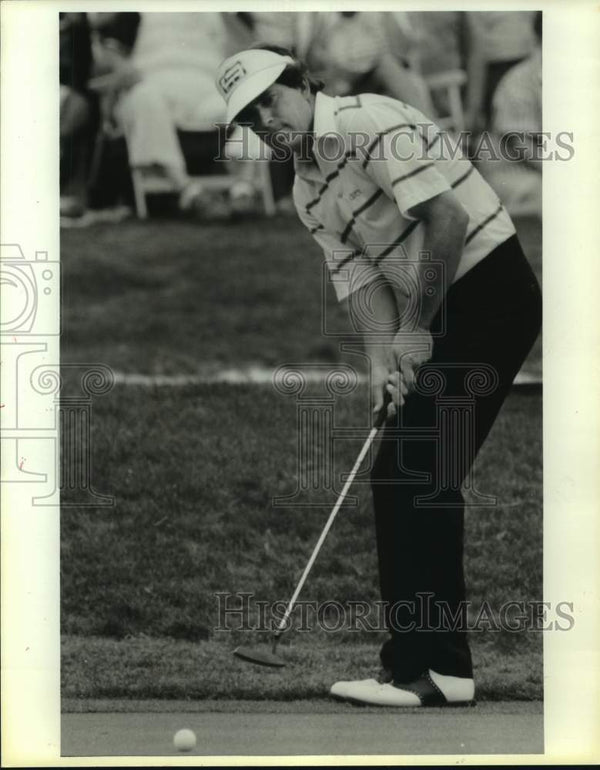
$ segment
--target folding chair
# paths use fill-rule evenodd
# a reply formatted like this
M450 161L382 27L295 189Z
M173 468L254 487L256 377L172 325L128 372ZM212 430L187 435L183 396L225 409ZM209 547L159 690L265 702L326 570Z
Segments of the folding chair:
M261 195L265 216L273 216L276 210L269 168L269 153L257 144L260 140L253 134L254 140L247 144L249 148L248 154L236 157L225 145L225 155L231 159L242 160L251 165L252 169L249 180ZM172 182L164 177L139 168L131 168L135 205L137 214L140 219L146 219L148 215L146 196L152 194L169 193L177 191ZM195 173L193 158L191 164L186 149L193 146L195 132L179 132L183 153L186 158L191 180L198 181L204 189L210 192L226 192L240 179L229 173L209 173L203 174ZM211 171L215 171L217 167L214 161L209 164Z
M443 129L459 132L465 129L465 120L461 90L467 80L466 72L460 69L450 70L423 76L434 101L438 93L443 91L444 101L448 109L448 115L435 118L435 122Z

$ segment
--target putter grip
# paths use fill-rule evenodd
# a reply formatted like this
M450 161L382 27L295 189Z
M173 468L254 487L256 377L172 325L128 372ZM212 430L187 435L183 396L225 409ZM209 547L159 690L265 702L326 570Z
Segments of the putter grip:
M374 422L373 427L379 428L383 426L386 420L387 414L387 409L392 400L391 395L386 391L384 397L384 401L383 405L378 414Z

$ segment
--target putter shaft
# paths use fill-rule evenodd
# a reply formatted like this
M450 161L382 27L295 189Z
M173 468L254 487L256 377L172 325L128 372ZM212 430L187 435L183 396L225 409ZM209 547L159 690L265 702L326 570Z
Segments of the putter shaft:
M279 638L283 632L290 614L318 554L339 510L356 475L378 431L381 421L379 421L371 430L361 450L338 498L326 524L315 546L294 593L287 606L285 613L274 634L273 643L273 652L275 651Z

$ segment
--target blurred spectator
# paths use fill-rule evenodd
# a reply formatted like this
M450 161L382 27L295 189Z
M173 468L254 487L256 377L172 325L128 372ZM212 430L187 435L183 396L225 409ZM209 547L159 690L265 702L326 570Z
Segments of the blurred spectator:
M410 21L410 14L395 12L346 12L252 12L255 41L283 47L294 51L326 85L325 92L343 96L369 90L390 95L408 102L427 113L431 107L428 92L418 74L412 70L411 59L412 48L419 38Z
M64 217L77 217L82 215L86 206L86 183L94 124L94 102L87 89L91 69L92 59L89 25L85 13L59 13L59 71L60 93L60 214Z
M401 15L407 16L413 33L412 44L409 53L412 68L424 77L447 75L465 70L464 52L465 44L465 12L410 12ZM449 91L441 88L430 91L434 107L433 118L451 115L453 110Z
M146 172L160 173L178 190L181 209L191 208L203 196L201 185L189 176L177 131L197 132L208 165L218 153L220 136L215 124L224 122L224 104L214 84L214 73L222 59L251 40L250 32L236 14L204 13L142 13L136 25L132 17L138 14L97 14L94 20L101 39L98 54L99 71L107 73L94 79L94 87L102 93L107 132L117 135L122 131L126 137L130 165Z
M468 44L467 72L468 76L467 103L467 125L474 132L490 126L493 95L500 80L510 69L530 54L535 46L535 36L533 26L536 11L518 12L478 12L467 12Z
M415 37L407 14L372 12L298 13L296 21L295 46L297 55L305 61L310 70L326 83L325 94L346 95L364 92L382 93L406 102L429 115L433 112L428 90L421 77L411 69L409 51Z
M290 12L255 12L251 12L253 32L255 41L280 46L294 51L296 44L296 19L301 14Z
M500 80L493 98L492 127L496 133L501 134L511 131L525 132L532 141L537 141L537 137L542 130L542 12L537 12L534 26L536 41L532 53L520 63L516 65Z
M110 61L104 61L102 48L97 44L108 43L109 49L111 44L116 45L118 51L130 53L135 41L140 21L140 14L135 12L126 13L88 13L88 17L94 32L93 39L96 44L94 48L95 68L95 74L110 70Z
M430 12L424 11L405 13L414 32L417 45L415 49L416 60L412 65L425 75L464 68L465 28L465 12Z
M538 147L542 130L542 12L537 12L535 19L536 42L533 52L524 60L510 69L500 81L493 96L491 125L497 156L503 156L501 160L489 161L480 164L480 169L499 195L511 213L524 215L531 214L541 216L542 198L542 162Z

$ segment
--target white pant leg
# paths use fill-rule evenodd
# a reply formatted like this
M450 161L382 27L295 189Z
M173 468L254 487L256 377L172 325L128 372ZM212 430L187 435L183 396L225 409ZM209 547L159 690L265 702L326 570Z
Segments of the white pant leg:
M115 114L122 125L127 140L130 166L140 166L156 164L185 173L185 163L177 135L176 128L169 105L161 90L150 82L142 81L133 87L120 98L115 108Z

